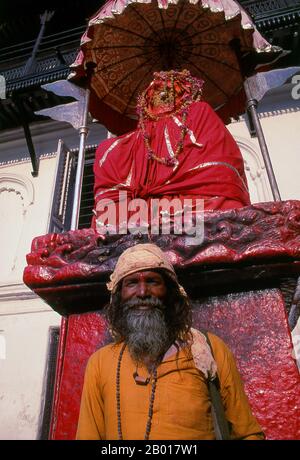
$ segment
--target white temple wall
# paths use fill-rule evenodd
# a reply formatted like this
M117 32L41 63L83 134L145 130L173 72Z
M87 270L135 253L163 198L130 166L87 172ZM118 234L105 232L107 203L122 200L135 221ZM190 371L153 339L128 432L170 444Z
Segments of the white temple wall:
M25 286L22 280L24 268L26 264L26 254L30 252L31 244L34 237L46 234L48 229L56 167L56 151L59 138L63 139L69 148L79 148L79 136L69 124L50 121L49 122L32 124L30 127L36 154L40 158L38 178L31 175L32 167L22 128L0 132L0 314L0 439L37 439L42 400L44 393L44 378L48 347L49 327L60 326L61 317ZM92 125L88 140L88 144L97 144L107 134L102 126Z
M26 254L30 252L31 242L34 236L45 234L47 231L56 160L54 156L40 161L38 177L33 178L31 174L31 162L27 160L18 163L2 164L0 168L0 252L1 256L0 269L0 407L0 439L35 439L37 435L47 351L49 327L60 325L60 316L27 288L22 281L24 267L26 263ZM2 161L4 154L1 145Z
M300 199L300 153L299 146L300 124L300 110L296 111L288 111L263 114L260 119L265 137L278 186L282 200L296 199ZM254 203L273 200L270 185L257 138L251 138L245 120L231 123L228 128L235 138L239 145L245 162L246 173L250 192L251 202Z
M1 257L0 274L1 283L17 282L22 279L23 272L26 261L26 255L30 250L31 242L33 237L47 233L48 223L55 169L56 159L52 158L40 160L39 173L38 177L34 178L31 175L31 163L27 162L0 167L0 250L4 257Z
M42 397L44 390L43 386L47 352L49 326L60 326L60 316L38 298L34 298L27 300L12 300L0 303L0 424L0 439L21 440L36 439L38 428Z

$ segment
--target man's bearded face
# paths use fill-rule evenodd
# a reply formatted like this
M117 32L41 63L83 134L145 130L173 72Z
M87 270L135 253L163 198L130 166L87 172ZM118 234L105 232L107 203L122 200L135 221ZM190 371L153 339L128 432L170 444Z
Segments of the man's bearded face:
M121 292L122 312L122 321L124 328L124 333L126 342L132 357L136 362L140 362L147 358L156 362L166 352L169 345L169 334L165 319L165 299L167 290L163 276L157 272L147 271L142 271L128 276L123 279Z

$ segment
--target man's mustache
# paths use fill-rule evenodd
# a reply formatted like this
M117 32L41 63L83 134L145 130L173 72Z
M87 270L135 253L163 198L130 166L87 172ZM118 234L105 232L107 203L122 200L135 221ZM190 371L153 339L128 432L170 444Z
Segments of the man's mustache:
M144 299L135 297L123 303L123 311L127 311L131 309L137 308L143 306L143 307L156 308L163 310L165 307L164 303L159 299L156 297L152 296Z

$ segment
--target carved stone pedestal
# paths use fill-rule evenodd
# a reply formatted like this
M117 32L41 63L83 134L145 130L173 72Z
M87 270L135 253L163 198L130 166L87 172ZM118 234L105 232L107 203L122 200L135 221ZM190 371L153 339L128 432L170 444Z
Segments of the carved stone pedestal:
M300 439L300 378L294 357L287 317L293 294L284 288L295 285L300 272L300 201L288 201L281 203L263 203L236 210L205 213L205 233L202 245L192 245L185 235L159 235L151 237L151 241L157 244L167 253L177 272L180 280L193 301L195 327L208 329L223 338L235 355L253 411L257 417L268 439ZM110 340L102 308L109 299L105 284L120 254L130 245L150 241L147 235L113 235L102 238L91 228L57 235L53 234L35 238L32 244L32 251L27 257L28 264L24 273L24 282L50 305L63 316L53 410L51 439L73 439L75 435L85 366L90 354Z

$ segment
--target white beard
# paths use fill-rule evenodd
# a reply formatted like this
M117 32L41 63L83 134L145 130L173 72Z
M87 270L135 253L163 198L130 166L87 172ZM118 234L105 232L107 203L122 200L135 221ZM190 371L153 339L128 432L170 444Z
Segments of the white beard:
M130 353L134 361L139 362L143 362L146 357L148 361L157 362L167 350L169 346L169 338L168 329L165 320L163 310L155 307L145 310L138 310L138 308L131 307L127 310L125 318L126 324L126 342ZM144 301L139 302L144 305Z

